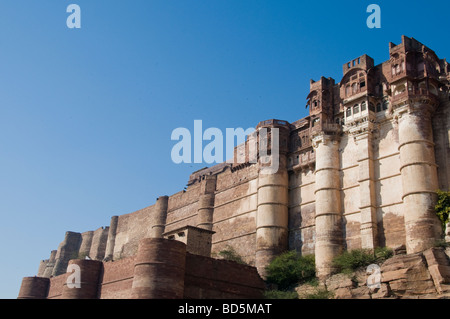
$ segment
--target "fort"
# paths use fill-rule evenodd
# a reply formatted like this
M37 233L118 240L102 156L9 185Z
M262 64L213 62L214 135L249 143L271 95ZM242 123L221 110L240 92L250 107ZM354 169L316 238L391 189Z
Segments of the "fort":
M264 288L265 269L272 259L287 250L295 250L303 255L314 254L318 279L325 280L334 272L332 259L346 249L389 247L395 250L404 248L407 256L416 256L432 249L436 241L444 237L442 228L434 210L438 189L449 190L450 178L450 104L449 93L450 67L445 59L440 59L433 50L412 38L403 36L400 44L389 43L389 60L377 65L369 55L363 55L343 64L343 76L339 82L325 77L310 82L310 92L306 98L310 115L292 123L274 119L262 121L244 143L235 148L235 155L247 156L244 162L226 162L192 173L184 190L170 196L160 196L154 204L132 213L112 217L108 226L81 233L67 232L59 247L40 263L37 276L24 278L19 298L229 298L259 298ZM248 157L248 146L263 128L270 131L266 140L269 157L279 155L279 169L271 174L262 174L267 163L259 158L255 161ZM82 280L84 289L66 289L65 283L67 265L75 263L89 275ZM233 247L248 265L243 265L212 257L228 247ZM273 155L270 148L273 128L279 131L279 153ZM450 269L448 262L438 258L444 265L438 269Z

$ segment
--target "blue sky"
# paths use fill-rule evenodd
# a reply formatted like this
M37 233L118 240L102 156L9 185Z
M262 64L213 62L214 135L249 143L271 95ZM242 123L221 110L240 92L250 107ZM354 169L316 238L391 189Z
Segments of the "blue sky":
M203 128L246 128L256 126L259 121L275 118L292 122L306 115L305 105L310 79L318 80L322 75L340 81L344 63L363 54L374 57L376 65L388 59L388 42L400 43L402 34L418 39L436 52L440 58L450 57L450 45L447 40L449 1L324 1L212 0L114 0L0 0L0 217L1 260L0 265L0 298L16 298L23 277L36 274L40 260L48 258L51 250L56 249L68 230L82 232L109 225L111 216L129 213L152 204L159 195L170 195L183 189L191 173L205 164L173 164L170 154L175 142L170 139L172 131L180 126L193 130L194 119L203 120ZM366 8L372 2L381 6L382 29L368 29ZM68 29L66 7L74 2L81 7L82 29Z

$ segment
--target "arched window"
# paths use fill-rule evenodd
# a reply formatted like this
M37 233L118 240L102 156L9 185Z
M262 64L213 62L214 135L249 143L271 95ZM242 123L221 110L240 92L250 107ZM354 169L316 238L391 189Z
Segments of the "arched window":
M353 107L353 114L355 114L359 113L359 105L357 104L356 103Z
M376 112L381 112L382 108L381 107L381 103L378 103L376 107Z
M352 92L353 94L357 93L357 85L355 82L352 86Z
M367 105L365 101L361 103L361 112L362 112L366 111L367 107Z
M350 117L352 114L352 110L350 106L348 109L347 107L346 113L346 117Z

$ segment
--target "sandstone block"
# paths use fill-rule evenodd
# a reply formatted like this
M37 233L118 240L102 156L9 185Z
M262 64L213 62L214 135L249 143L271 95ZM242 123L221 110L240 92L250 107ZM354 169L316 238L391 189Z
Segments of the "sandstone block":
M356 283L351 279L349 275L343 274L336 274L327 279L325 283L328 290L336 290L340 288L351 288L356 287Z
M335 299L352 299L353 297L352 292L351 294L351 289L347 287L348 288L338 288L335 292Z
M351 290L351 292L354 300L355 299L371 299L370 293L370 289L366 286L361 286Z
M300 300L301 299L306 299L308 295L314 294L316 292L317 288L308 284L298 286L295 290L297 291Z
M380 288L375 290L371 295L372 299L377 299L386 298L391 296L391 290L388 284L384 283L382 283Z

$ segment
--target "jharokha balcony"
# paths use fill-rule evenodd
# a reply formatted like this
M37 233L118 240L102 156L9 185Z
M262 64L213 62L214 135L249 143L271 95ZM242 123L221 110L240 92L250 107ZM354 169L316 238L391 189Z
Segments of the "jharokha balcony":
M437 91L436 94L424 88L409 88L411 89L406 89L403 91L399 93L395 94L391 97L391 101L392 105L394 105L399 104L403 102L407 102L410 99L414 99L423 98L434 101L437 101L438 98Z

